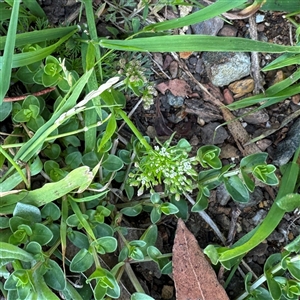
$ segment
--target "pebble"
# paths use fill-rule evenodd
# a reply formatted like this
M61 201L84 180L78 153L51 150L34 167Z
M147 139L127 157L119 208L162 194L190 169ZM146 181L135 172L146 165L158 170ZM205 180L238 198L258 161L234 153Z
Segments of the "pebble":
M173 79L177 77L178 73L178 62L176 61L172 61L169 66L169 70L171 77L172 79L173 77Z
M297 118L297 119L291 127L285 139L281 141L278 145L273 157L273 164L278 165L276 166L281 166L287 163L291 159L294 154L294 153L299 146L300 142L300 117Z
M182 106L184 102L184 98L180 96L175 96L170 93L168 93L166 97L167 97L167 101L169 105L174 107L177 108L175 107L180 107Z
M257 211L255 215L252 219L254 225L256 225L260 223L265 217L267 213L267 211L263 209L261 209Z
M218 186L216 190L217 191L216 196L218 202L223 206L227 205L228 201L232 198L226 189L224 184L222 184Z
M251 93L254 89L255 86L254 81L252 78L248 78L250 79L247 79L236 81L230 84L228 87L235 95L234 94L234 98L239 98L243 96L248 93Z
M262 23L264 21L265 17L265 15L263 14L256 14L255 19L256 23Z
M266 110L264 109L260 109L242 117L244 121L250 124L254 124L255 125L265 123L268 121L269 121L269 116ZM252 110L254 109L250 107L251 108L245 108L238 110L238 116L242 116L242 115L246 114Z
M226 25L228 24L224 25L222 29L219 31L218 35L221 36L235 37L237 34L237 28L231 25Z
M200 128L201 135L201 139L203 144L221 144L228 138L228 134L224 127L219 127L218 126L221 124L217 122L212 122ZM219 128L215 131L215 130L217 127Z
M174 287L172 286L164 285L162 289L162 295L161 293L162 299L172 299L174 295Z
M195 34L207 35L216 36L220 30L223 26L224 25L224 21L220 18L219 17L215 17L208 20L206 20L202 22L191 25L192 31Z
M202 56L208 77L215 86L224 86L249 75L250 73L250 66L251 68L250 58L248 54L240 52L236 53L228 52L204 52Z

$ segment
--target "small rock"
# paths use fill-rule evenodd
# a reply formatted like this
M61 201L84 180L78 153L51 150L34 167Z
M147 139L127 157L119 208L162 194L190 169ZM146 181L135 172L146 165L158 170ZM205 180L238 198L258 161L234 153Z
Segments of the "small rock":
M261 209L257 211L255 215L252 219L254 225L258 225L264 218L267 214L267 211L263 209Z
M219 226L220 229L221 227L223 231L224 230L228 231L230 227L230 221L229 217L224 214L220 214L220 215L215 216L215 218Z
M226 24L226 26L225 24L221 30L220 30L218 35L221 36L235 37L237 34L237 28L231 25Z
M192 31L195 34L207 35L216 36L220 30L223 26L224 25L224 21L220 18L219 17L215 17L208 20L206 20L202 22L191 25Z
M265 17L265 15L263 14L256 14L255 19L256 23L262 23L264 21Z
M224 99L224 103L228 105L229 104L233 103L234 101L234 99L230 90L228 89L224 89L223 93Z
M221 148L220 158L223 159L223 158L228 159L233 158L237 158L239 157L238 153L238 149L235 147L229 144L227 144Z
M256 144L260 150L264 152L272 143L272 141L268 139L264 139L257 141Z
M283 70L279 70L278 72L277 70L273 83L274 84L278 83L282 81L286 78L283 72L281 71Z
M174 287L172 286L164 285L162 289L162 295L161 293L162 299L172 299L174 295Z
M277 147L276 151L274 154L273 160L273 164L278 165L276 166L281 166L287 163L292 157L294 153L299 146L300 142L300 118L297 118L297 119L291 127L285 139L278 144Z
M177 108L175 107L180 107L182 106L184 102L184 98L180 96L175 96L171 93L168 93L167 96L167 101L169 105L174 107Z
M249 55L245 53L219 52L204 52L202 56L203 60L208 76L212 83L216 86L222 86L227 85L234 81L238 80L250 74L250 68L251 64Z
M171 78L176 78L178 74L178 65L177 61L172 61L170 64L169 69L169 73L170 71Z
M239 98L243 96L248 93L251 93L254 89L255 85L254 82L255 81L252 78L241 80L231 83L228 87L235 95L234 94L234 98Z
M257 111L255 111L249 114L244 116L244 114L246 114L253 110L252 108L244 108L239 110L238 111L238 116L242 116L243 120L248 123L250 124L254 124L255 125L265 123L269 120L269 116L266 110L265 109L261 109Z
M284 242L285 240L284 235L276 230L274 231L273 231L267 239L269 241Z
M232 198L231 197L226 188L224 184L223 183L217 187L217 191L216 196L218 202L223 206L227 205L228 201Z
M154 54L153 52L153 59L158 65L163 66L163 57L162 53L155 52Z
M197 146L199 144L199 140L197 136L194 134L191 138L189 142L190 142L191 146Z
M268 244L265 242L260 243L257 247L256 247L250 251L248 255L252 255L253 256L255 255L260 257L261 256L265 255L268 247Z
M163 63L163 70L165 70L169 67L171 62L173 61L173 57L170 55L166 55L165 59Z
M191 58L189 57L194 53L190 51L191 52L180 52L179 54L180 58L185 59Z
M207 144L221 144L228 138L228 134L224 127L218 127L221 124L217 122L212 122L200 128L201 133L201 137L202 143ZM218 128L216 131L217 126Z
M292 96L292 102L296 105L300 105L300 94L295 94L297 95Z
M202 74L204 70L203 62L202 59L198 59L195 67L195 72L199 74Z

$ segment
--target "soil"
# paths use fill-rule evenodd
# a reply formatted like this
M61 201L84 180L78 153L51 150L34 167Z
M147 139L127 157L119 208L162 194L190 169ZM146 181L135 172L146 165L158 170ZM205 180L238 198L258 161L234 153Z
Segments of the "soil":
M176 131L175 141L184 137L192 144L195 150L204 144L202 136L203 132L203 127L215 122L219 124L223 122L219 109L207 103L206 109L212 111L211 115L218 118L204 121L195 114L185 112L186 103L177 107L172 107L166 103L166 96L159 92L152 107L148 111L139 106L132 118L141 132L150 136L156 136L162 140L168 138L172 132ZM206 211L219 227L226 238L232 226L232 212L241 211L236 221L236 232L234 241L246 234L265 216L272 204L274 195L278 191L276 187L268 189L258 186L249 205L242 207L231 200L223 202L220 199L221 190L213 191L210 199L209 206ZM262 275L264 262L269 255L281 251L286 244L300 233L300 218L296 215L292 213L286 215L276 230L266 241L246 255L245 261L257 276ZM175 70L170 68L170 64L178 64L171 54L163 54L152 55L154 73L153 80L157 84L169 80L168 78L185 80L190 89L190 97L185 97L184 102L202 99L202 92L195 83L180 66ZM176 299L173 281L167 276L160 276L151 264L135 266L135 271L143 286L154 299ZM258 25L258 33L261 38L279 44L290 45L290 35L294 36L294 30L291 34L289 23L283 17L282 13L266 12L264 21ZM65 22L79 9L80 3L68 0L42 0L40 1L51 22L56 25ZM191 213L186 225L196 237L202 249L213 243L222 244L213 231L197 213ZM171 252L177 223L176 218L172 217L165 217L159 224L160 242L163 253ZM284 117L300 108L297 103L289 99L279 104L269 107L266 111L271 125L280 123ZM209 79L201 62L201 53L193 53L186 59L179 60L194 76L200 83L208 83ZM225 125L225 140L217 145L222 148L230 147L235 150L222 159L224 163L234 160L237 165L242 156ZM279 131L267 137L268 143L265 151L269 152L271 162L278 142L284 138L293 121ZM236 272L234 276L226 290L231 300L244 289L244 282L240 273ZM233 25L237 32L236 36L247 37L248 33L248 19L234 21ZM150 224L150 220L142 215L135 218L125 218L131 227L143 228ZM265 131L266 122L257 124L243 124L250 135ZM279 74L275 72L270 72L265 75L265 88L272 84ZM261 67L267 64L277 56L264 53L261 57ZM129 112L136 103L136 99L130 98L126 108ZM292 73L293 68L287 68L282 71L287 76ZM99 27L103 29L103 21L100 17ZM249 272L242 266L243 272ZM175 14L170 8L169 13ZM99 1L95 1L96 8ZM227 86L220 89L225 90ZM162 66L158 67L161 62Z

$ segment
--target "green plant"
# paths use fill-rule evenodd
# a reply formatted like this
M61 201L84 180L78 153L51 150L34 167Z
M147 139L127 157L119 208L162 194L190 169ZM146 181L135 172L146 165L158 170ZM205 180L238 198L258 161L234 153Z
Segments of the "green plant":
M132 270L131 264L154 260L163 275L172 271L171 253L162 254L155 244L158 232L156 224L164 214L188 219L188 206L184 196L197 191L196 203L192 207L193 212L203 211L207 206L211 190L223 183L234 201L247 202L257 180L270 185L278 184L274 166L267 163L267 154L259 153L243 158L238 166L231 164L223 166L219 158L220 148L208 145L199 148L195 155L191 156L192 147L184 138L172 144L172 137L164 143L157 142L153 148L149 139L141 134L125 112L126 95L143 97L145 109L150 106L154 92L149 76L146 57L115 53L111 50L100 51L99 46L127 51L179 51L184 50L288 52L273 64L295 63L300 51L298 46L283 46L245 40L192 36L186 37L170 36L165 31L204 20L246 3L242 0L231 2L220 0L204 9L185 18L149 25L140 31L141 21L148 15L149 1L142 1L143 14L129 20L126 4L131 9L136 2L123 0L124 11L118 9L118 3L111 2L106 17L116 21L120 17L125 19L124 29L132 35L125 40L98 39L91 0L81 1L87 16L87 32L79 32L77 26L45 29L27 32L29 24L45 16L36 1L6 1L0 7L6 20L10 17L10 24L0 24L8 36L0 36L0 50L4 50L0 60L0 76L3 83L0 95L0 121L11 115L15 128L0 147L0 166L7 167L0 181L0 267L5 283L0 285L1 292L9 299L26 299L27 295L36 299L59 299L59 293L65 299L120 298L119 281L123 273L127 273L136 291L130 299L149 299ZM267 237L274 229L286 212L299 206L299 195L296 190L299 167L296 162L298 151L293 161L283 172L282 185L270 213L260 226L230 248L208 246L205 251L214 263L219 262L228 269L237 264L242 256ZM299 252L299 246L287 246L287 252L281 256L281 267L291 272L295 280L274 277L273 257L266 264L265 277L272 290L274 285L292 298L299 290L297 271L299 259L292 256L292 252ZM122 215L136 216L142 213L149 214L152 224L136 239L127 238L128 229L122 222ZM299 92L298 75L297 70L291 78L270 88L267 96L281 97ZM31 94L12 104L5 96L12 78ZM118 124L124 121L135 136L129 141L120 144L118 138ZM100 263L107 253L116 253L119 260L106 268ZM49 182L33 190L31 180L39 173ZM82 277L82 288L68 279L68 273ZM77 252L73 257L68 256L70 246ZM256 0L251 8L259 7L263 1ZM162 184L164 192L156 192L156 186ZM120 36L119 31L111 29L115 38ZM256 294L247 285L246 292ZM26 32L15 34L18 27ZM7 7L12 7L11 14L7 14ZM51 42L44 43L45 34ZM182 4L173 0L172 5ZM44 26L38 21L38 29ZM9 263L12 271L5 268ZM76 58L78 63L69 63ZM118 73L113 66L118 66Z

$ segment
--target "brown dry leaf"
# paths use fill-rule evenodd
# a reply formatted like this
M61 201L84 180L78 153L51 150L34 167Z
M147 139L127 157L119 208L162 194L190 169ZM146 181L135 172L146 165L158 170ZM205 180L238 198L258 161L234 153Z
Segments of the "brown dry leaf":
M175 79L173 80L168 80L170 81L163 82L157 85L156 88L157 89L163 94L168 90L175 96L178 96L185 97L191 93L191 91L190 87L185 80Z
M225 291L218 281L215 273L208 261L207 261L194 236L186 227L183 221L179 218L173 248L173 275L176 291L176 299L181 300L229 300L229 299Z

